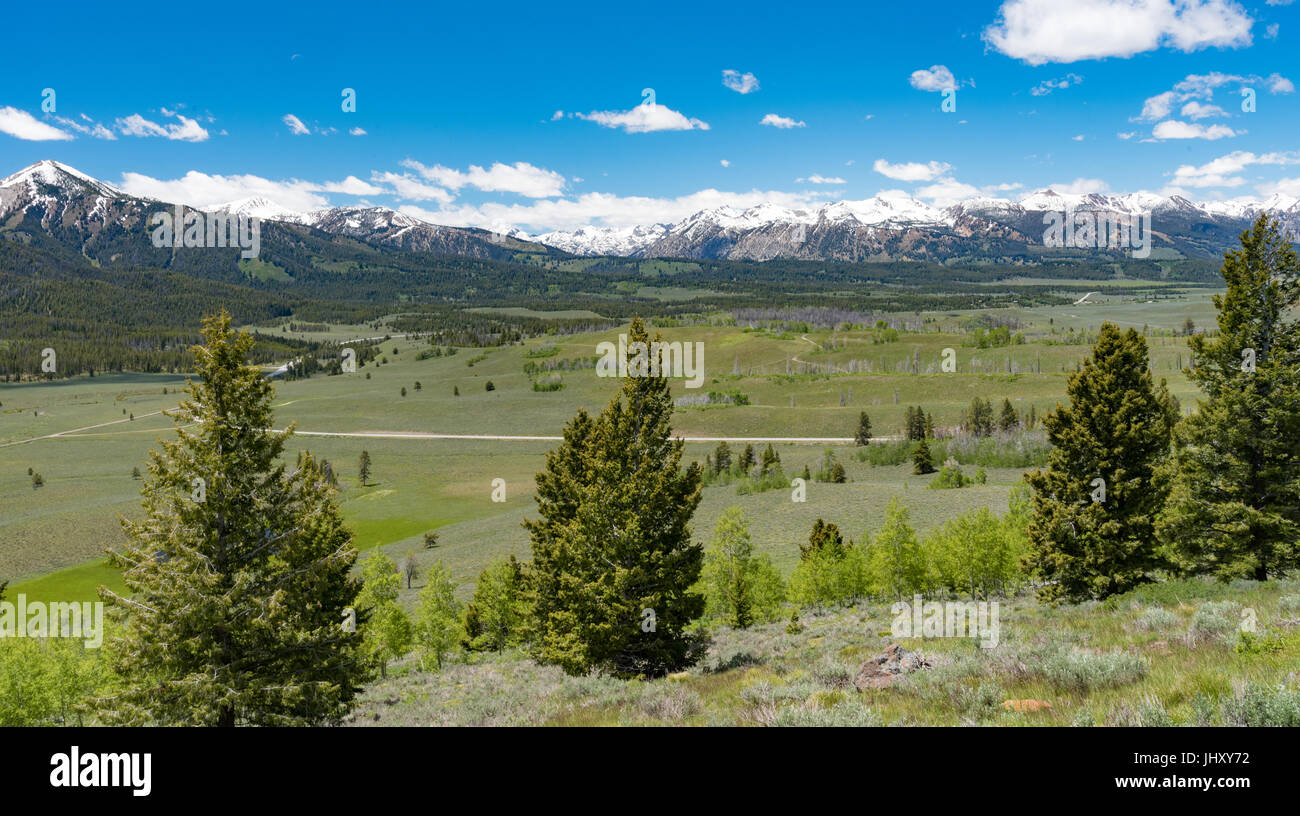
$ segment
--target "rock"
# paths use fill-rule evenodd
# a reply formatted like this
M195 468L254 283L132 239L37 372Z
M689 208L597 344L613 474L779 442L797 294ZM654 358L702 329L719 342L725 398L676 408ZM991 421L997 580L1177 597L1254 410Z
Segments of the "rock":
M882 653L865 662L860 669L853 683L858 690L870 689L881 689L890 687L898 676L931 666L919 653L908 651L896 643L888 645Z
M1050 702L1033 699L1011 699L1003 702L1002 707L1008 711L1031 712L1047 709L1051 709L1053 707Z

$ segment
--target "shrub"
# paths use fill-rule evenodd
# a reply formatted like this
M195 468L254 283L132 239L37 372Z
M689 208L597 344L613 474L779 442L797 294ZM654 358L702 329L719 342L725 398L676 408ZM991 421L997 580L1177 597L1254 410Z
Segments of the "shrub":
M974 484L973 480L963 474L959 466L954 464L950 465L945 463L941 468L938 474L927 486L931 489L952 489L965 487Z
M1186 637L1190 644L1209 642L1223 642L1234 635L1238 627L1238 615L1241 609L1240 604L1233 601L1210 601L1201 605L1194 614Z
M1300 727L1300 691L1291 691L1280 685L1274 688L1255 685L1250 685L1240 694L1226 700L1223 709L1225 719L1232 725L1255 727Z
M823 708L800 706L788 706L778 709L771 725L777 727L879 727L885 725L880 716L870 709L853 702L840 702L829 708Z
M1291 617L1300 615L1300 594L1289 594L1283 596L1279 599L1278 610L1280 614L1287 617Z
M1142 679L1147 674L1148 664L1140 656L1119 652L1097 655L1080 652L1057 652L1041 656L1037 663L1028 667L1029 673L1040 677L1059 689L1081 693L1090 692L1097 689L1120 687Z
M1146 631L1164 632L1174 627L1178 621L1177 615L1160 607L1153 606L1145 609L1136 619L1135 624L1139 630Z

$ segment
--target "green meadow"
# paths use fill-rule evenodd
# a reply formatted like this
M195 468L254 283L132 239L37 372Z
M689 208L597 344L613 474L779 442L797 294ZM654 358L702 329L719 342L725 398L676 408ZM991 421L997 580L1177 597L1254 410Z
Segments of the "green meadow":
M777 443L786 474L815 469L825 447L836 446L849 478L845 484L812 483L805 503L790 502L789 489L739 496L734 485L709 486L693 523L697 537L705 539L722 510L739 503L751 519L756 542L786 573L794 567L799 542L817 517L834 521L855 538L873 529L892 497L902 497L921 532L981 505L1001 513L1022 472L990 468L988 484L956 491L930 491L908 466L872 467L856 459L849 443L861 411L869 412L876 436L898 435L907 406L922 405L940 429L954 429L974 396L1044 415L1064 396L1065 377L1089 352L1087 333L1106 320L1148 328L1153 368L1186 407L1196 396L1183 373L1187 345L1175 332L1189 316L1200 326L1212 319L1208 295L1198 292L1148 304L1117 298L1090 304L994 312L1020 322L1023 344L976 349L969 326L981 311L907 314L912 329L885 341L879 332L814 330L792 334L754 330L716 314L708 324L658 329L665 340L703 343L705 380L698 392L674 384L675 396L739 391L749 404L678 408L673 429L684 437L835 438L845 443ZM331 461L340 480L339 500L361 550L383 546L397 558L414 549L421 562L444 561L467 594L483 565L508 554L527 555L529 542L519 523L533 512L533 478L555 441L402 437L406 434L555 437L579 408L598 413L617 391L616 379L598 377L592 367L557 372L562 389L537 392L525 364L592 358L601 341L615 341L622 328L596 333L545 336L516 345L417 359L427 340L396 336L382 343L377 359L352 373L276 383L277 428L295 427L286 456L307 448ZM0 386L0 576L33 598L89 599L98 583L121 586L102 554L122 541L120 518L138 514L141 483L132 470L147 471L150 448L173 434L171 420L160 412L178 404L184 375L103 374L95 377ZM388 334L382 325L305 326L287 336L342 342ZM372 477L364 487L357 481L357 461L363 449L372 455ZM701 462L716 443L688 442L687 457ZM435 529L440 537L436 549L423 549L423 534ZM495 479L505 480L505 502L492 501ZM945 350L951 350L957 371L942 371ZM34 489L28 469L44 478L44 486Z

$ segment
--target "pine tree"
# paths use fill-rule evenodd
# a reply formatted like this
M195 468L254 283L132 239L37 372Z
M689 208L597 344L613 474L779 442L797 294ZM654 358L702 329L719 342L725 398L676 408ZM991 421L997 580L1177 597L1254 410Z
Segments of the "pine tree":
M359 456L358 475L362 487L366 486L371 474L371 457L367 450L363 450Z
M658 676L693 664L701 656L703 644L687 627L704 612L704 598L691 590L701 572L703 549L690 541L689 521L701 498L699 465L681 466L683 441L670 439L673 405L667 379L633 368L618 394L595 420L581 410L565 429L563 443L547 456L546 469L537 475L539 520L524 522L531 535L533 562L527 576L534 628L534 650L539 661L557 664L573 675L599 669L620 677ZM629 343L650 342L640 318L629 329Z
M761 464L761 474L765 476L775 473L780 469L780 457L770 442L762 453Z
M1105 598L1151 580L1166 563L1154 539L1154 519L1167 494L1167 482L1156 469L1166 459L1178 409L1162 380L1157 386L1149 369L1146 341L1133 328L1124 333L1112 323L1103 323L1091 356L1066 382L1070 402L1043 417L1051 447L1047 469L1026 473L1025 480L1034 490L1034 515L1028 531L1032 546L1025 565L1047 583L1038 591L1041 598L1050 602Z
M122 522L127 543L109 559L122 570L127 596L99 588L120 626L107 651L123 685L120 692L97 700L101 718L112 723L196 725L283 725L339 722L371 669L360 653L361 636L344 625L361 587L350 574L358 553L316 460L309 457L291 474L277 462L292 431L271 433L273 385L245 360L254 343L250 334L233 332L225 311L203 323L204 346L194 348L198 378L173 416L177 437L152 453L143 492L144 518Z
M740 457L738 463L738 475L747 475L752 471L756 463L756 456L752 444L747 444Z
M966 413L964 425L968 432L978 437L986 437L992 434L994 423L993 411L990 402L980 397L974 397Z
M1300 260L1275 221L1263 215L1241 238L1241 249L1227 253L1221 272L1227 285L1226 293L1213 299L1218 312L1218 335L1195 334L1188 339L1193 364L1189 376L1208 397L1176 430L1176 453L1169 467L1174 480L1169 502L1159 521L1160 537L1174 546L1181 567L1192 572L1215 574L1224 579L1247 576L1262 581L1300 568L1300 323L1287 318L1300 302Z
M935 472L932 456L928 444L925 439L921 439L914 450L913 457L914 475L923 475Z
M1012 403L1009 399L1004 399L998 424L999 430L1005 433L1015 430L1019 425L1019 417Z
M816 553L820 552L827 553L837 560L843 557L846 551L844 540L837 526L833 523L828 523L819 518L815 522L810 534L808 544L800 544L800 554L802 560L806 560Z
M861 412L858 427L855 436L855 445L860 446L865 446L869 444L872 435L870 418L866 412Z
M715 474L727 472L731 468L732 462L732 454L727 442L723 441L718 444L714 452L713 465Z

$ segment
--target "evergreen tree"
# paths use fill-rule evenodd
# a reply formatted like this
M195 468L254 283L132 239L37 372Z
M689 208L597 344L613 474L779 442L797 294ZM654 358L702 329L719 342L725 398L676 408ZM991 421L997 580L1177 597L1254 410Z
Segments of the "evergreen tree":
M308 456L292 474L277 462L290 433L271 432L273 384L245 361L254 341L250 334L233 332L225 311L203 322L204 346L194 348L198 380L187 385L188 397L173 413L177 437L152 453L143 492L144 518L122 522L127 543L109 559L123 571L128 596L99 587L119 626L107 651L123 685L120 692L97 699L102 719L112 723L196 725L280 725L333 723L345 715L371 668L361 655L361 636L343 625L361 587L349 574L358 554L317 461Z
M1221 272L1227 285L1226 293L1213 299L1218 312L1218 335L1195 334L1188 340L1193 362L1189 375L1208 397L1176 430L1176 453L1169 467L1174 480L1169 502L1159 521L1160 537L1171 544L1182 567L1189 571L1214 574L1224 579L1246 576L1262 581L1300 568L1300 324L1288 317L1300 302L1300 265L1295 251L1274 220L1262 215L1241 238L1241 249L1227 253Z
M994 423L993 411L990 402L980 397L974 397L966 413L964 425L968 432L978 437L986 437L992 434Z
M727 442L723 441L718 444L714 452L713 465L715 474L726 472L731 468L732 462L732 454Z
M779 455L774 449L770 442L763 452L761 462L761 474L765 476L775 473L780 469L780 459Z
M869 444L872 436L871 423L868 414L861 411L857 430L855 436L855 444L858 446L865 446Z
M535 654L541 662L557 664L573 675L599 669L620 677L659 676L692 664L702 655L703 641L687 627L704 612L704 598L691 590L701 574L703 547L690 541L689 521L701 498L699 465L680 466L684 442L670 438L673 406L667 378L631 367L619 393L595 420L581 410L565 429L562 445L548 455L546 469L536 477L540 520L527 522L534 556L527 582L533 610ZM629 343L650 343L642 321L634 320L629 331Z
M363 450L359 456L358 475L362 487L366 486L371 474L371 457L367 450Z
M1067 381L1068 406L1060 406L1043 418L1051 446L1047 469L1026 473L1025 480L1035 491L1033 520L1028 530L1032 546L1025 565L1047 583L1038 592L1045 601L1100 599L1152 580L1154 572L1166 565L1154 540L1154 518L1167 495L1167 483L1156 469L1167 456L1178 409L1162 380L1157 386L1148 367L1147 343L1135 329L1123 332L1112 323L1103 323L1091 356Z
M1019 425L1019 417L1010 399L1004 399L998 423L999 430L1005 433L1015 430Z
M924 438L935 438L935 429L932 413L927 413L925 416L923 431Z
M747 444L742 453L738 461L738 475L747 475L752 471L756 463L756 456L752 444Z
M819 518L815 522L810 534L808 544L800 544L801 559L806 560L816 553L823 552L830 554L836 559L842 558L846 551L844 540L837 526L833 523L828 523Z
M923 410L920 406L908 406L905 411L905 435L908 440L913 441L918 441L926 438L925 423L925 414Z
M913 457L914 475L923 475L935 472L931 451L925 439L921 439L914 450Z

